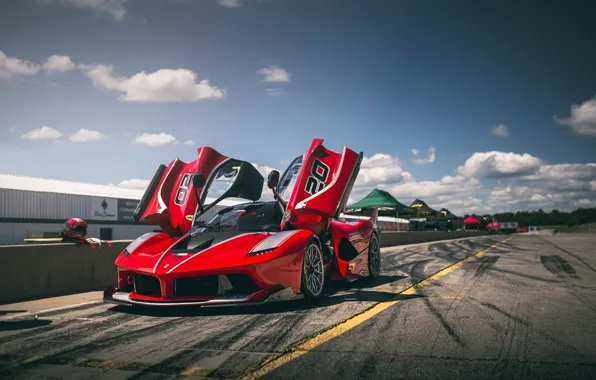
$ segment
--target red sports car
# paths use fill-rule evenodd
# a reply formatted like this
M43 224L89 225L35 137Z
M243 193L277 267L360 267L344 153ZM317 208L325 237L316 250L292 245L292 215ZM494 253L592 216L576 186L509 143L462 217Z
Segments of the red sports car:
M358 173L363 155L344 147L342 154L325 149L322 139L315 139L305 153L295 159L281 176L275 169L268 175L267 184L273 193L275 201L260 201L264 179L251 163L226 157L209 147L198 148L198 160L188 163L176 159L167 166L160 166L135 211L135 220L145 219L160 226L163 232L144 234L132 242L116 259L118 278L117 289L113 286L105 290L104 301L129 305L166 306L196 305L201 306L264 302L291 298L301 293L307 300L315 300L322 296L325 284L330 280L353 280L369 276L376 278L380 273L380 235L377 229L377 209L369 219L352 224L337 221L345 206ZM207 211L225 198L242 198L246 202L222 209L206 223L199 220Z

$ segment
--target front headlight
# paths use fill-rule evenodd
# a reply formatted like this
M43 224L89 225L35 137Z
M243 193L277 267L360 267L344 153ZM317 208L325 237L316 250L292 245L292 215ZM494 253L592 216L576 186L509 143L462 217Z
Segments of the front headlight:
M139 246L147 240L153 236L160 234L161 233L155 232L150 232L144 234L140 236L129 244L126 248L124 254L126 256L130 255Z
M250 256L257 256L269 253L274 251L277 247L272 249L268 249L257 251L251 252L247 255Z

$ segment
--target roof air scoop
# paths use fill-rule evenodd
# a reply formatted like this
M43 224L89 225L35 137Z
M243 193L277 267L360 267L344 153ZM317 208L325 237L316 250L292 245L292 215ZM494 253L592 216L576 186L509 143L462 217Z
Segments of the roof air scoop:
M171 252L172 254L191 253L197 253L203 250L208 248L212 245L216 238L217 237L211 236L203 236L199 235L194 237L191 234L182 239L172 248Z

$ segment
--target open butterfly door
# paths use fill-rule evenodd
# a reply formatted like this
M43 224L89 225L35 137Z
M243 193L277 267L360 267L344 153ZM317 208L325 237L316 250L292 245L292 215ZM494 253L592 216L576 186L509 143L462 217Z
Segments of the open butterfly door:
M199 206L193 185L192 175L199 172L204 176L206 184L198 189L201 198L204 198L205 190L211 181L211 175L231 159L208 147L198 148L198 158L190 163L186 163L177 158L167 166L160 165L135 211L134 218L136 222L144 219L153 224L158 224L164 232L173 237L180 236L189 231L193 225L193 221Z
M345 147L341 153L333 152L322 145L324 139L314 139L309 148L301 158L302 164L296 176L292 191L287 204L286 211L282 225L282 229L288 223L298 228L305 228L310 229L315 233L319 233L327 228L331 218L338 218L345 207L359 171L363 155Z

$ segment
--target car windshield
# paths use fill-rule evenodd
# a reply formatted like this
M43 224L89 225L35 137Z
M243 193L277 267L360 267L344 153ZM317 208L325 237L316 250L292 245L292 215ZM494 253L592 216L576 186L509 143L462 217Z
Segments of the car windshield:
M219 231L236 231L245 232L268 231L279 231L282 215L280 208L276 204L276 202L263 202L261 203L250 203L226 208L221 211L201 228L205 230L211 229L215 229Z
M277 189L279 195L284 201L288 202L291 195L297 179L298 174L303 162L303 156L298 156L294 160L283 175L279 182Z

